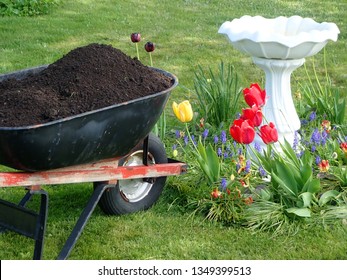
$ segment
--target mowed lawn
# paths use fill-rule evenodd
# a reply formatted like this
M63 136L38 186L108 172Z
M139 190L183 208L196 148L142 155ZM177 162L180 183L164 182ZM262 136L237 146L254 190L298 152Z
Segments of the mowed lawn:
M62 0L49 14L35 17L0 17L0 74L40 65L52 63L74 48L96 42L114 46L130 56L136 56L135 46L130 39L130 33L141 32L143 43L140 47L140 58L143 64L150 65L149 56L142 47L146 41L156 42L156 49L152 54L154 66L173 73L178 77L180 85L172 92L170 100L182 100L194 95L193 79L198 66L217 68L220 61L233 64L240 78L240 83L244 88L253 82L264 83L264 73L252 63L251 58L234 49L223 36L217 33L219 26L225 21L245 15L260 15L268 17L299 15L303 17L310 17L319 22L336 22L341 32L337 42L329 42L325 49L328 73L334 84L346 98L347 56L346 48L347 38L347 1L323 1L315 0L295 1L209 0L147 1L133 0L129 1L105 0L98 1L86 0ZM96 209L71 254L70 259L170 259L267 259L347 259L347 227L340 224L330 228L324 228L320 225L299 231L296 235L273 236L269 233L255 233L243 228L226 227L220 224L209 222L198 216L192 217L177 202L181 194L174 185L185 184L185 174L177 178L169 178L165 189L157 204L147 211L123 216L106 216L100 209ZM55 259L72 229L92 192L92 183L45 187L49 194L49 213L43 259ZM8 232L0 235L0 259L31 259L33 252L33 240ZM0 198L18 202L24 194L23 189L0 189ZM323 51L313 57L306 59L306 64L310 70L314 61L320 75L324 75ZM292 81L293 92L307 78L303 66L293 74ZM35 199L31 204L35 207L39 201ZM167 114L172 114L168 105Z

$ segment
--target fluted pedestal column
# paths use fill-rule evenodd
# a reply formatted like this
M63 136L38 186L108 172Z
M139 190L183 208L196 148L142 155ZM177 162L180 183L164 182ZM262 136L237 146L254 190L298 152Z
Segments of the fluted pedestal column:
M279 142L283 143L285 138L291 145L293 143L295 131L300 128L300 120L297 114L292 97L290 80L291 74L295 69L303 65L306 59L278 60L253 57L253 62L262 69L265 71L265 88L267 96L266 103L262 109L264 117L263 122L273 122L277 129L279 137ZM254 141L262 148L266 148L266 146L258 135Z

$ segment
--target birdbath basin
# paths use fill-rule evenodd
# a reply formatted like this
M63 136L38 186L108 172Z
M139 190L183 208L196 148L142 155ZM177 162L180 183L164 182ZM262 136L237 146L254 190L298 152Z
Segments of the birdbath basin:
M226 35L233 46L238 50L251 56L255 64L265 71L265 88L267 95L267 100L263 110L264 119L268 122L273 122L278 130L279 140L282 144L285 138L291 145L294 140L295 131L300 130L300 121L295 108L291 92L290 77L292 72L299 67L305 62L305 57L313 56L321 50L326 45L329 40L336 41L340 32L335 23L327 23L329 22L318 23L312 19L298 16L286 17L281 16L273 19L268 19L261 16L250 16L246 15L240 18L224 22L219 29L218 33ZM254 140L261 147L266 148L259 136Z

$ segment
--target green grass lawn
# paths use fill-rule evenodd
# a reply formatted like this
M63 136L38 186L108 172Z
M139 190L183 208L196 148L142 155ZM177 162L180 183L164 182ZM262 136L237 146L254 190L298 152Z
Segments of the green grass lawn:
M181 100L192 93L186 88L193 90L194 73L198 65L216 67L221 60L232 63L240 77L242 86L247 87L252 82L263 82L264 74L253 65L251 59L235 50L224 37L217 33L219 26L225 21L247 14L269 17L298 15L312 18L319 22L326 21L336 23L341 31L337 42L329 42L326 48L327 68L334 85L346 96L347 57L346 48L347 20L345 15L347 1L324 1L312 0L300 1L204 0L182 0L176 1L162 0L142 1L138 0L122 1L64 0L47 15L27 18L0 17L0 74L53 62L72 49L93 42L111 44L131 56L136 56L135 46L130 40L130 33L141 32L143 42L152 41L158 46L152 55L154 66L172 72L178 77L180 85L172 94L171 100ZM343 259L347 259L347 228L341 225L324 229L319 226L300 231L294 236L272 236L266 233L253 234L245 229L227 227L205 221L198 217L191 218L188 213L183 213L175 201L179 194L169 181L158 203L148 211L119 217L105 215L97 207L69 259ZM93 187L88 184L46 187L49 193L49 212L44 255L44 259L55 259L91 193ZM0 236L0 259L32 259L33 241L12 233L5 233ZM21 190L1 189L0 198L18 201L25 192ZM303 67L295 71L292 81L293 91L298 86L298 82L307 79ZM313 57L317 67L323 71L323 51ZM150 58L141 46L140 60L148 66ZM307 66L311 65L313 58L307 58Z
M166 259L170 260L185 259L215 259L219 260L226 259L274 260L293 259L346 259L347 246L346 241L346 228L339 227L323 230L319 227L301 231L293 236L280 236L274 237L266 233L253 234L245 229L225 227L205 221L198 217L192 218L187 214L181 213L180 208L171 202L179 195L173 188L167 187L158 203L154 207L147 211L119 217L104 215L99 208L96 209L71 254L69 259ZM55 259L60 251L85 204L92 190L91 186L86 184L48 187L50 199L49 215L46 236L44 254L44 259ZM7 233L0 237L0 259L32 259L33 247L33 241L13 233ZM10 199L19 199L22 192L16 191Z

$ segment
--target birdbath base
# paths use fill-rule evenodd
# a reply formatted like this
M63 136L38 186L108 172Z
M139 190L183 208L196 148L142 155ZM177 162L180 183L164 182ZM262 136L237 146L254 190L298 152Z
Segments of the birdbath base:
M253 57L253 62L265 72L265 88L267 95L266 103L262 109L265 123L273 122L278 132L279 140L280 143L284 143L284 138L291 144L293 144L295 133L300 127L300 120L297 114L292 97L290 80L291 74L294 70L303 65L305 58L298 59L282 60ZM254 142L261 148L266 149L266 146L258 135Z

